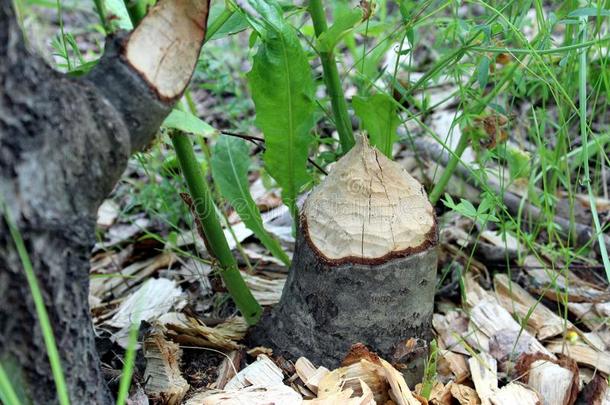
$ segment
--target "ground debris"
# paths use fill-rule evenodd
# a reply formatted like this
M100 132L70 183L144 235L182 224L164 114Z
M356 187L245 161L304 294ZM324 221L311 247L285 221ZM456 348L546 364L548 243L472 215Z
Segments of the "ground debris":
M167 336L173 340L183 345L201 347L208 347L217 349L234 350L238 350L244 348L242 344L237 342L243 339L247 330L247 325L245 321L242 317L232 317L224 321L213 327L206 326L201 320L181 313L167 313L159 319L159 323L163 324L167 329Z
M188 382L183 378L179 367L182 351L177 344L166 340L162 333L154 333L145 340L144 345L144 353L147 363L144 375L144 380L146 381L145 390L150 399L159 401L169 405L173 405L180 404L182 400L189 388Z

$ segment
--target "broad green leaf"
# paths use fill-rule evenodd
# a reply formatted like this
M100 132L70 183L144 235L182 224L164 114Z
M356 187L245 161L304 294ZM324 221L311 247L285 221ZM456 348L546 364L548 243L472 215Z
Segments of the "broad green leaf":
M263 158L268 171L282 189L282 197L284 202L290 209L295 221L297 216L296 197L302 187L311 179L306 169L308 148L312 138L310 131L313 125L314 97L314 84L308 60L293 27L284 20L278 3L274 1L250 0L242 5L250 13L246 17L259 36L257 52L254 57L252 69L247 76L255 106L257 126L264 132L266 148Z
M487 56L483 56L477 68L477 80L481 89L485 88L488 82L490 64L490 60Z
M162 125L167 128L176 129L186 132L206 137L211 135L215 132L214 128L196 116L191 113L174 108Z
M318 40L319 51L324 52L331 52L340 40L355 27L358 23L362 21L363 11L360 7L351 9L347 8L338 8L334 23L329 27L327 31L321 34Z
M272 237L264 228L259 210L250 194L248 180L248 171L250 163L249 150L248 146L244 140L232 137L221 136L214 147L211 161L213 180L219 187L222 194L231 204L235 209L244 223L273 255L288 266L291 262L277 240Z
M352 103L355 113L360 119L362 123L362 127L366 130L369 136L371 144L375 146L390 159L392 158L392 148L393 144L397 139L397 130L400 120L397 111L396 105L391 97L383 93L379 93L372 96L366 97L357 96L353 98Z
M610 16L610 10L602 8L590 7L584 7L586 8L581 8L574 10L567 15L570 17L589 17L606 16Z

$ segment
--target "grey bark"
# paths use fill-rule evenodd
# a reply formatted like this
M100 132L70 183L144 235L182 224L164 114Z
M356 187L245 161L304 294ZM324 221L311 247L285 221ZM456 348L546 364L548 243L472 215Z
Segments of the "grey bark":
M143 80L124 63L116 52L108 52L104 60L88 79L73 79L52 70L38 57L27 52L10 0L0 0L0 194L5 205L0 214L0 362L6 367L18 370L11 375L20 380L27 395L33 403L55 403L57 399L51 371L32 299L20 260L3 215L5 208L20 230L37 276L54 331L72 404L95 403L104 404L113 402L102 376L89 313L89 253L94 241L95 216L98 207L119 178L132 151L148 143L172 106L159 101Z
M338 366L353 344L362 343L370 347L373 351L392 362L399 361L402 356L401 347L410 338L417 338L429 342L432 337L431 327L436 279L437 255L436 245L421 252L371 265L347 263L336 265L329 265L316 254L302 233L298 233L291 269L279 303L251 332L251 338L254 342L272 347L275 353L295 359L303 355L315 364L330 367ZM403 372L409 385L421 382L427 350L422 350L409 358Z

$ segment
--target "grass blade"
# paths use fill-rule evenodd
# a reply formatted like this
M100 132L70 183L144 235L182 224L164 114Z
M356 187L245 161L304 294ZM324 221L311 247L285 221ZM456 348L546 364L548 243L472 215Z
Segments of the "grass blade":
M279 244L265 229L258 209L250 194L248 180L248 171L250 163L249 150L248 146L244 140L231 137L221 137L215 145L211 160L212 172L214 181L220 188L222 194L232 205L248 228L252 230L265 247L277 258L289 267L290 260Z
M591 185L590 174L588 160L588 140L587 109L587 55L587 49L585 48L580 50L579 67L579 107L580 131L582 142L582 149L584 174L583 183L586 186L589 198L591 213L593 220L598 241L599 248L608 281L610 282L610 260L606 248L603 231L602 230L596 206L596 202ZM586 42L587 38L587 17L580 17L581 21L581 42Z
M0 402L9 405L18 405L21 403L14 389L8 376L1 363L0 364Z
M58 398L60 405L68 405L70 402L67 388L62 368L59 354L49 317L45 306L44 301L30 258L19 230L10 216L8 210L3 201L0 201L0 205L3 211L6 222L22 263L28 284L31 292L42 333L56 388Z

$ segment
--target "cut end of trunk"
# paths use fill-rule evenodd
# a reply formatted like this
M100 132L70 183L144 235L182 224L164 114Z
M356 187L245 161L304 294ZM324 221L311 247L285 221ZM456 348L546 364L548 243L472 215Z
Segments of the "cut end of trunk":
M310 244L323 260L332 263L351 263L374 264L420 252L435 244L437 238L435 214L422 185L404 169L369 144L365 137L359 137L357 144L343 158L338 161L329 176L311 193L305 205L302 217L302 227Z
M165 0L158 3L148 14L137 27L130 36L125 49L125 56L128 61L156 91L162 100L174 100L182 94L189 81L198 58L205 35L209 2L200 0Z

